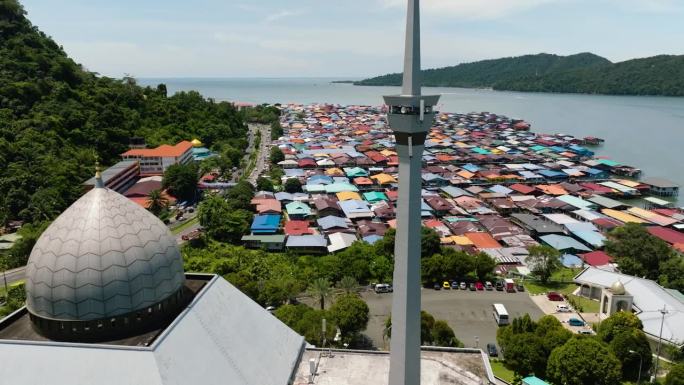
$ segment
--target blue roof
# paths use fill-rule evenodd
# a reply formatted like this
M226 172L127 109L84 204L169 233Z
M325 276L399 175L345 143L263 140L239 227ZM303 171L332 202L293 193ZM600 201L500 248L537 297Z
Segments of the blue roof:
M559 251L568 250L572 250L589 252L593 251L578 241L570 237L556 234L551 234L549 235L541 236L540 239L545 243Z
M526 385L551 385L535 376L531 376L523 379L523 384Z
M318 225L325 230L332 228L338 227L343 228L348 228L348 225L345 219L340 217L329 215L331 216L326 216L317 220Z
M538 173L546 177L551 178L566 178L569 176L568 175L562 172L555 171L551 170L539 170Z
M474 172L473 173L478 171L481 169L477 166L469 163L470 164L463 165L462 168L470 172Z
M584 264L583 263L582 259L575 255L571 254L564 254L561 258L561 259L563 266L571 268L576 267L580 267Z
M276 214L267 214L265 215L255 215L251 227L251 231L256 234L263 233L273 233L277 231L280 223L281 216Z
M370 244L373 244L382 239L383 239L383 237L376 234L371 234L373 235L369 235L363 238L363 242L364 241Z

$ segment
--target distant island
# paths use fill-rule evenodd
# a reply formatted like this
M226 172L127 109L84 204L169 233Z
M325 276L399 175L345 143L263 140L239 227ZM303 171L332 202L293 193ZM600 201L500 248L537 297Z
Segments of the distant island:
M336 81L331 81L332 84L352 84L356 83L355 81L351 80L334 80Z
M563 56L544 53L540 54L479 61L441 68L423 70L423 82L424 86L443 87L485 88L510 91L625 95L643 95L684 96L684 55L662 55L613 63L607 59L591 53L581 53L568 56ZM374 86L400 86L402 81L402 73L393 73L354 82L355 85Z

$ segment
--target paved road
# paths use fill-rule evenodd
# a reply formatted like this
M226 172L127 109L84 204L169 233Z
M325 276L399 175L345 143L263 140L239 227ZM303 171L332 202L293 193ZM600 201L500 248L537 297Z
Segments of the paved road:
M263 125L259 124L261 125L256 125L256 129L261 132L261 139L256 160L256 165L249 176L248 180L251 184L256 186L256 181L261 174L265 171L268 165L271 145L271 130L269 125Z
M15 282L22 280L25 278L25 271L26 267L24 265L23 267L17 268L10 270L9 270L4 273L6 277L7 282L8 286ZM3 277L0 277L0 285L4 285L4 281Z
M519 317L527 313L535 320L544 315L537 305L532 301L527 293L509 293L494 291L475 291L447 290L435 291L431 289L422 289L422 308L432 314L437 319L443 319L453 328L457 338L463 342L466 347L476 347L475 335L479 338L478 347L482 348L488 343L496 343L497 326L492 315L492 303L502 303L507 309L511 318ZM367 292L362 294L370 309L370 319L366 333L379 348L390 348L382 339L384 323L391 311L392 294L377 294L373 292Z

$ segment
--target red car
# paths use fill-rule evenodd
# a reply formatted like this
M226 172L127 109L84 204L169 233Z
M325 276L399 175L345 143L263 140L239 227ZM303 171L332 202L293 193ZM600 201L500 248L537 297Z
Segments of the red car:
M547 298L551 301L563 301L564 299L562 295L556 292L551 292L547 293Z
M482 282L476 282L475 285L476 289L479 290L484 290L484 284L483 286Z

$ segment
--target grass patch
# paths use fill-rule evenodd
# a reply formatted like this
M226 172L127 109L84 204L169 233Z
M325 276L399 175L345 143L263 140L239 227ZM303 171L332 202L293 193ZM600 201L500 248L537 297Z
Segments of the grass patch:
M171 230L174 235L176 235L193 225L199 222L199 220L197 216L196 216L191 219L188 220L180 225L176 227Z
M493 372L495 376L507 382L512 383L514 379L514 372L506 368L501 360L494 360L490 359L490 364Z
M583 313L598 313L600 308L600 303L597 301L582 297L571 294L567 296L572 299L575 303L580 305Z
M533 295L539 294L546 293L553 291L566 295L574 291L576 287L576 285L572 283L548 282L546 284L536 281L523 281L523 285L528 292Z

